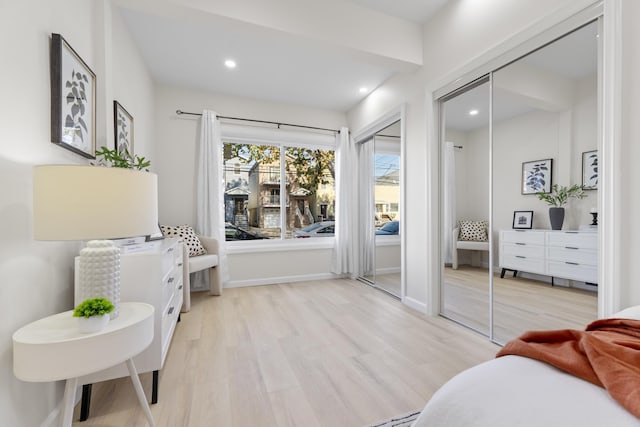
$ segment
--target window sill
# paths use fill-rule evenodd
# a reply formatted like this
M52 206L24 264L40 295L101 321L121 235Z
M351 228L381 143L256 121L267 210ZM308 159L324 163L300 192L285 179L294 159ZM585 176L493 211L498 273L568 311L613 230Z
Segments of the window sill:
M237 241L225 242L226 250L228 254L256 253L265 252L280 252L306 250L333 249L335 239L330 237L322 237L320 238L294 239L280 240L261 240L253 242L249 242L245 241L241 242Z

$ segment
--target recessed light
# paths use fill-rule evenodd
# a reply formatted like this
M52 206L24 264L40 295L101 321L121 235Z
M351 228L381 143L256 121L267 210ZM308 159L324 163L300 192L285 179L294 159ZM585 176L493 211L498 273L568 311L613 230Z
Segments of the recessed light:
M236 62L233 60L229 59L224 62L224 63L226 67L232 69L236 67Z
M480 112L476 109L471 110L469 111L469 115L474 116L478 114Z
M360 93L365 93L369 90L365 87L361 87L359 90Z

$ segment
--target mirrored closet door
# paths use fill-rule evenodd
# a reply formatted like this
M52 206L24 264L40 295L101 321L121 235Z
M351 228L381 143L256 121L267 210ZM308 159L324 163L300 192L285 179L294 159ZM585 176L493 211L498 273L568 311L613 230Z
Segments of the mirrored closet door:
M597 317L598 269L598 227L594 225L598 203L598 140L599 131L598 20L592 20L495 70L485 77L440 98L441 130L440 134L441 152L442 249L441 314L489 336L495 342L504 343L528 330L581 328ZM551 224L549 206L540 194L552 195L555 186L584 188L584 198L570 198L564 206L564 219L561 227ZM482 224L488 224L485 237Z
M440 113L442 120L442 178L441 199L443 203L442 219L443 267L441 293L441 314L488 336L490 327L489 314L490 275L489 236L490 142L489 132L490 118L490 81L485 77L453 93L442 99Z
M401 245L400 234L401 230L400 217L402 204L401 199L401 121L397 121L375 133L372 137L358 145L359 163L360 225L360 279L396 297L401 298Z
M525 330L576 328L581 329L597 317L598 248L597 227L591 227L592 217L589 212L597 207L598 73L598 22L594 21L493 72L493 234L498 265L493 285L493 336L495 341L503 343L518 336ZM567 187L584 185L584 199L570 198L564 208L564 220L560 230L551 230L549 205L538 197L538 192L551 193L554 185Z

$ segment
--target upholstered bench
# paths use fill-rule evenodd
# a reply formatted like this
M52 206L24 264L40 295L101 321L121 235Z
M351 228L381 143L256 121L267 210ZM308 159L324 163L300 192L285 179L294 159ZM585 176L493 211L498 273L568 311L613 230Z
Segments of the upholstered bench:
M458 269L458 250L462 250L483 251L488 252L490 248L487 233L488 222L484 221L459 221L458 227L454 228L452 235L453 244L452 259L452 267L454 270ZM461 238L463 234L465 239L476 239L474 240L462 240Z
M190 295L191 291L190 280L190 274L207 269L209 270L209 295L221 295L222 291L221 286L220 269L216 267L219 265L218 248L218 241L213 238L202 236L197 236L207 253L202 255L192 256L190 258L188 247L183 252L183 293L183 301L182 312L188 312L190 309Z

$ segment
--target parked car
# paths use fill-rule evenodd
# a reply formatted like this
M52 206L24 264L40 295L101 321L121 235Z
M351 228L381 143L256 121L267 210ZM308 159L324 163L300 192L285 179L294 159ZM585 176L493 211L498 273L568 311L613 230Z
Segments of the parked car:
M379 229L374 233L377 235L398 235L399 233L399 221L391 221L386 223Z
M294 232L293 236L297 238L324 237L333 237L335 232L335 221L324 221L312 224L300 230Z
M247 231L249 230L242 229L234 225L229 223L225 223L225 241L248 240L269 239L269 237L261 235L258 233Z

